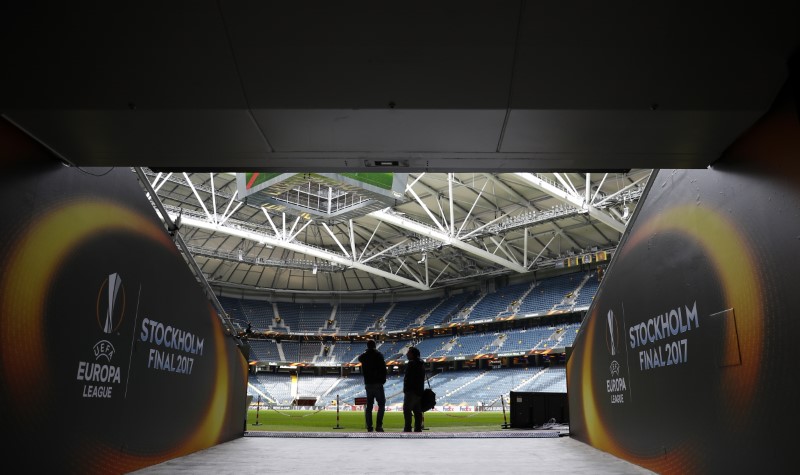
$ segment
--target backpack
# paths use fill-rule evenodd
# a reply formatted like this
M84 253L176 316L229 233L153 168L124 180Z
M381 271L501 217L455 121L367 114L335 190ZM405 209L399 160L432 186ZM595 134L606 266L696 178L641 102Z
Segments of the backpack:
M436 403L436 395L434 391L429 387L424 389L421 401L421 408L423 412L429 411L435 407Z

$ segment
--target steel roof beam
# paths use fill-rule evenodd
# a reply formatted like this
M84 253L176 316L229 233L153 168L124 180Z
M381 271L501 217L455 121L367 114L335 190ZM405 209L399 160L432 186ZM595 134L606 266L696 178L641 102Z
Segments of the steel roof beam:
M531 173L516 173L514 174L524 179L538 189L565 203L586 209L591 217L611 228L621 233L625 232L626 224L619 221L607 213L589 204L580 196L560 188Z
M492 262L519 273L524 273L528 271L525 267L467 243L461 240L449 236L447 232L442 232L426 225L389 212L385 209L370 213L370 216L406 229L415 233L435 239L458 249L487 261Z

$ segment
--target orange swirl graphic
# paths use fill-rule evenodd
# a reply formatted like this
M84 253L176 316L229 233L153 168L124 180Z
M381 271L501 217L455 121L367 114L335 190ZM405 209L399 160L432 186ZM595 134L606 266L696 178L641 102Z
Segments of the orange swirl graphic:
M216 357L216 372L210 399L204 413L199 416L198 424L189 436L160 453L150 454L146 456L122 453L115 447L106 446L98 447L93 447L89 450L93 472L99 474L108 473L108 465L114 466L114 471L126 472L189 454L204 449L222 442L221 435L224 431L226 423L230 420L231 402L229 396L229 386L231 375L229 370L227 354L225 350L225 334L218 328L213 334ZM213 320L212 324L218 322L218 316L209 304L207 317ZM240 362L242 374L246 374L246 361L242 358Z
M15 242L9 243L12 250L0 282L0 339L0 352L3 377L8 383L10 395L21 410L35 411L47 391L48 378L40 372L49 367L45 336L43 308L54 277L72 250L97 233L105 231L123 231L142 235L170 249L177 251L163 229L137 211L112 203L80 199L54 209L34 219L27 231Z
M713 266L715 276L721 284L726 307L734 309L741 353L741 365L734 371L722 371L720 377L721 393L726 395L723 403L729 412L728 420L734 421L746 413L755 396L758 372L761 363L765 312L762 303L762 283L757 277L758 267L746 240L737 229L736 225L717 212L692 205L683 205L666 211L638 226L616 258L621 259L638 246L645 245L651 237L663 232L678 233L698 244ZM593 340L587 337L580 362L582 369L581 386L584 418L588 439L593 446L657 471L668 470L695 465L692 458L699 456L689 443L673 449L670 459L644 457L633 453L615 439L612 428L603 419L598 402L606 396L595 394L594 382L600 375L593 374L591 361L594 354ZM597 316L594 310L587 322L587 335L595 335Z
M12 249L0 280L0 370L8 388L10 401L20 412L21 417L32 417L39 411L53 388L48 387L50 378L41 373L57 355L48 355L45 343L47 331L44 310L48 295L61 268L74 250L101 232L123 232L142 236L177 254L176 248L163 229L145 215L119 204L87 199L78 199L59 206L33 219L29 227L16 241L9 244ZM193 452L218 443L231 409L228 388L230 373L223 332L218 328L213 332L215 351L215 374L214 387L207 406L191 436L173 445L162 453L145 456L136 456L122 452L116 447L106 446L102 439L83 447L76 456L86 473L106 473L113 471L134 469ZM206 317L217 323L217 314L209 304Z
M223 332L219 329L213 332L214 344L216 351L216 379L213 385L212 395L201 422L198 426L191 439L187 440L181 449L181 453L189 453L219 443L218 437L228 416L229 373ZM209 317L215 318L216 314L210 306L207 313Z

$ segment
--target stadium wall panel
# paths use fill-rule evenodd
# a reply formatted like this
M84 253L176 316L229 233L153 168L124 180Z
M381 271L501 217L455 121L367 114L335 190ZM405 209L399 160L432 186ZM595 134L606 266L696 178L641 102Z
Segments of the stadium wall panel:
M708 169L655 171L580 330L567 364L571 436L600 449L659 473L740 473L783 469L795 465L793 431L800 421L797 399L800 391L795 354L800 334L800 319L795 318L800 299L795 278L800 267L800 161L800 130L793 100L786 89L771 112L735 143L721 160Z
M37 473L126 473L243 436L246 413L247 362L233 339L226 336L216 311L204 295L130 169L82 169L65 166L5 121L0 124L0 150L6 168L0 188L6 208L0 230L0 267L0 416L6 436L5 451Z

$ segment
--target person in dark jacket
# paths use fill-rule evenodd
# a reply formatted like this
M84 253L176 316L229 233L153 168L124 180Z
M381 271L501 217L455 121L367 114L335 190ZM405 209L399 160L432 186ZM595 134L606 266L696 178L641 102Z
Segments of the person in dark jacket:
M425 374L424 365L420 357L420 352L417 348L412 346L408 349L407 354L408 362L406 366L403 386L404 398L403 406L404 424L404 432L411 432L412 428L412 414L413 416L413 422L414 432L422 432L423 419L422 421L423 414L421 404L422 395L424 390Z
M383 422L386 400L384 390L384 385L386 381L387 371L385 360L383 354L376 349L376 342L370 338L367 342L367 350L358 357L363 375L367 401L365 407L365 413L366 427L368 432L373 432L373 425L372 414L374 403L377 402L378 408L375 424L375 431L384 433Z

